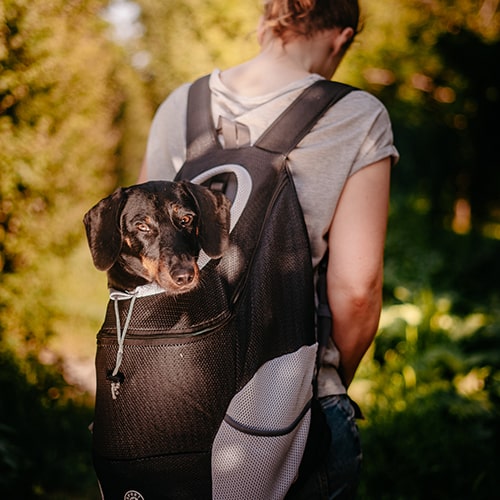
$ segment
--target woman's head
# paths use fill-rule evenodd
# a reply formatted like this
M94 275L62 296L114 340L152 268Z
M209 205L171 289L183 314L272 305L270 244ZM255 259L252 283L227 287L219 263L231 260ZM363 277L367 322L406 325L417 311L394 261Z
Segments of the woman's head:
M274 36L279 37L285 43L294 37L301 36L309 37L318 32L335 28L343 29L349 27L353 29L354 35L351 39L351 42L358 30L359 20L359 9L358 0L265 0L262 27L266 30L270 30Z

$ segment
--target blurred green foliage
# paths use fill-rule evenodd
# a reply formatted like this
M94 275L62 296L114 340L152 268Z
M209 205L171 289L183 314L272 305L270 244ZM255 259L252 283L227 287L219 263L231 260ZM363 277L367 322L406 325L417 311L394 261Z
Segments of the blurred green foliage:
M174 87L218 66L222 69L256 53L255 33L261 0L140 0L143 35L114 44L102 15L106 0L2 0L0 12L0 493L7 498L99 498L90 462L91 383L83 386L73 372L77 360L92 358L95 333L103 316L106 298L105 277L92 268L81 221L84 212L118 185L135 183L153 111ZM336 77L376 94L390 110L401 161L394 171L387 246L383 312L379 334L361 366L351 390L367 417L360 422L365 459L360 499L489 499L499 487L500 414L500 164L498 151L500 91L500 17L498 0L385 0L378 2L363 1L364 27Z
M99 498L91 463L89 424L92 420L92 411L89 399L84 398L65 382L62 376L62 367L57 363L46 365L40 364L38 360L29 358L25 360L31 367L29 377L23 370L17 358L5 352L0 352L1 419L0 424L0 490L4 498L20 499L39 498L63 499L76 498L86 499Z
M77 348L79 335L89 335L89 318L81 313L79 324L66 304L102 296L90 284L71 282L81 277L82 262L74 259L83 241L82 215L94 202L111 191L123 176L123 165L135 156L127 137L127 127L132 127L130 112L135 110L134 123L142 125L130 142L141 140L141 156L150 116L151 105L138 106L143 96L137 90L139 80L126 63L122 51L106 37L107 27L98 14L106 3L98 0L36 0L4 0L0 6L0 304L0 493L7 498L54 497L62 489L61 498L68 498L69 493L90 498L80 490L90 484L96 488L90 469L88 428L92 415L89 396L63 378L63 353L53 351L50 343L62 331L72 343L65 347L67 353ZM122 148L130 154L127 160L118 158ZM74 326L73 339L67 335ZM89 309L85 301L80 309Z
M488 499L498 486L497 466L500 449L500 318L498 309L482 313L456 314L450 295L436 295L428 288L412 294L408 289L398 288L395 293L401 300L385 308L379 333L371 354L360 369L357 381L361 405L366 411L367 421L360 423L366 462L360 498L403 499L439 498Z
M155 0L139 0L135 2L142 7L142 20L146 28L144 35L131 49L136 51L146 49L151 55L151 64L147 72L156 106L177 86L212 70L214 66L223 68L251 57L256 53L257 47L255 34L261 7L261 0L246 0L237 2L230 0L170 0L166 2Z

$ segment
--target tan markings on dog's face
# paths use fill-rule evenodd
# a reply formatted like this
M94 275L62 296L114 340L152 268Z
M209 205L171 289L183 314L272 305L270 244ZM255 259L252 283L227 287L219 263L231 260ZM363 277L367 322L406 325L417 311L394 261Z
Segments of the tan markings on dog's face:
M158 269L158 262L145 256L141 256L141 262L143 266L149 275L152 279L157 275Z
M132 244L130 238L127 236L123 238L124 243L130 248L132 247Z

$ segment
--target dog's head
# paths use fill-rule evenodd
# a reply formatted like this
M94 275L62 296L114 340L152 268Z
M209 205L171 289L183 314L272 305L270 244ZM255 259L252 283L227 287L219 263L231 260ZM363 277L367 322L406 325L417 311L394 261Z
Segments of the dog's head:
M152 181L125 188L119 188L113 194L102 200L85 214L84 221L88 241L94 264L97 269L108 272L108 286L120 290L131 290L138 286L155 282L169 294L179 294L193 289L198 283L199 270L196 261L201 247L210 258L220 258L229 244L230 207L228 199L223 195L202 186L187 182Z

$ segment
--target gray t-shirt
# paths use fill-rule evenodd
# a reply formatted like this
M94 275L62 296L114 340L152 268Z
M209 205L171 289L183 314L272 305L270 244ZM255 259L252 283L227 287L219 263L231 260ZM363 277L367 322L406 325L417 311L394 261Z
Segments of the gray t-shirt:
M311 244L313 266L317 266L327 248L328 231L341 193L348 177L364 167L390 156L394 164L398 159L398 153L393 144L393 136L389 116L383 104L373 96L363 91L356 91L349 94L327 111L308 134L289 155L289 164L305 219ZM252 144L290 103L307 87L323 77L314 74L295 82L276 92L254 97L247 97L236 94L226 87L220 78L220 71L215 69L210 78L213 120L216 125L220 116L236 121L248 127ZM187 99L189 84L185 84L174 91L160 106L154 118L149 135L146 158L148 180L171 180L184 163L186 152L185 130L186 125ZM318 381L319 396L346 393L336 370L339 360L338 351L331 341Z

